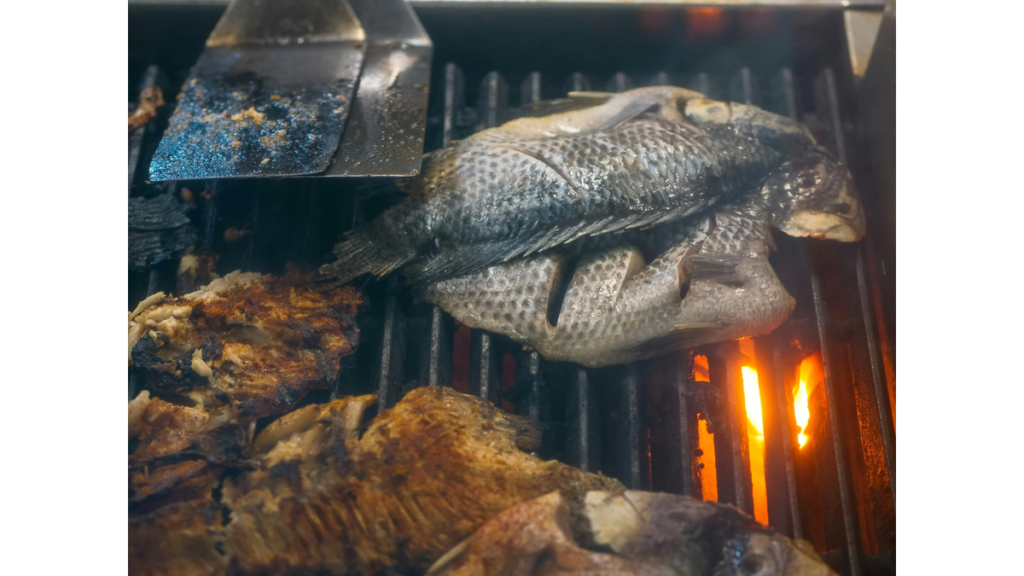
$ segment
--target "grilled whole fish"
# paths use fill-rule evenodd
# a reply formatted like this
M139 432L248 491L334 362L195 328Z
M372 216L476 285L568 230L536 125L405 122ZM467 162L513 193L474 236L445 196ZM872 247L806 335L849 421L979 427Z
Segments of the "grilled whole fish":
M776 576L836 576L806 542L794 542L761 525L732 506L696 500L690 497L639 491L609 492L593 491L586 493L582 507L586 523L576 522L570 527L571 509L560 494L552 493L506 510L488 522L434 564L426 576L478 576L498 574L514 574L524 576L545 576L591 574L616 574L632 576L712 576L743 575ZM587 548L603 547L603 551L593 551Z
M824 150L813 146L780 166L758 191L698 219L662 226L650 231L591 241L608 244L602 249L584 250L561 303L552 301L569 263L563 254L547 252L432 284L421 290L421 298L443 308L466 326L497 332L534 347L548 360L574 362L595 368L654 357L676 349L768 333L787 319L795 304L768 263L772 225L794 235L856 240L864 234L864 218L848 172ZM638 246L659 242L664 246L655 260L647 265Z
M813 136L803 125L752 106L706 100L699 93L663 85L598 97L606 101L588 108L533 118L522 118L478 133L425 158L422 174L406 183L407 198L362 228L353 231L334 250L339 259L321 270L346 281L365 273L383 275L401 268L411 282L422 284L460 275L520 256L559 246L580 237L654 226L673 221L728 202L758 188L768 177L787 178L776 174L791 157L816 145ZM851 215L860 209L858 204L847 205ZM575 97L596 97L590 93L576 93ZM793 224L816 226L814 220Z
M647 265L637 247L625 246L582 256L570 283L554 326L547 311L567 265L561 254L542 254L437 283L423 290L423 298L443 308L465 325L506 335L536 348L547 360L575 362L590 367L614 365L657 356L675 349L771 332L789 316L795 304L768 264L768 225L765 217L738 211L720 211L702 220L691 234Z

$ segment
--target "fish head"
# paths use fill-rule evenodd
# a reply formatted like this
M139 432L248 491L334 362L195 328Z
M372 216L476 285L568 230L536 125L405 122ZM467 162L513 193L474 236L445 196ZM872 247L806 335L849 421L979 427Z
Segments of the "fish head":
M813 146L796 154L768 177L761 190L768 206L772 225L791 236L854 242L860 239L865 234L865 217L850 172L828 151L818 146Z
M817 555L813 550L775 534L756 532L749 532L730 540L726 545L722 561L715 572L715 576L838 576Z
M684 116L699 126L731 126L741 133L772 147L783 148L795 145L815 145L816 141L810 130L802 124L788 117L772 113L752 105L696 98L685 101Z

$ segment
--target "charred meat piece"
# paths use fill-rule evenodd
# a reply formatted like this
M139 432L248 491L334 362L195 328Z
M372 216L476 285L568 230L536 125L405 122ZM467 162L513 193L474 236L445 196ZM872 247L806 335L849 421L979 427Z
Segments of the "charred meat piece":
M129 318L129 364L144 373L147 388L159 396L178 401L188 401L212 411L220 406L232 406L242 420L284 413L311 390L330 387L336 378L341 357L355 351L360 335L353 318L363 299L358 289L342 286L322 293L315 290L309 278L293 268L283 277L236 272L215 280L201 290L179 297L165 297L161 292L146 299Z
M599 475L585 473L556 461L543 461L519 449L535 447L539 436L523 419L505 414L488 402L440 386L411 390L399 404L377 416L359 438L358 427L362 410L376 401L373 396L341 399L322 406L310 406L278 420L258 435L254 445L259 457L258 469L224 481L223 502L233 511L227 528L228 548L242 574L401 573L424 570L442 554L506 508L556 490L576 499L591 489L621 490L619 482Z
M175 252L184 249L195 242L196 233L185 213L188 205L180 203L170 194L165 193L149 198L139 196L128 198L128 261L130 269L141 270L167 259Z
M753 106L705 100L700 94L670 86L656 86L610 95L576 94L596 102L592 107L540 117L523 118L480 132L426 157L421 175L405 183L409 197L364 227L353 231L335 250L339 261L322 269L344 281L365 273L383 275L398 269L417 285L434 282L564 244L583 237L665 224L725 204L756 190L789 159L817 145L804 125ZM859 205L849 204L849 211L860 211Z
M684 496L638 491L612 492L594 491L586 494L581 514L587 522L570 524L570 506L559 494L550 494L507 510L484 525L472 536L452 549L428 570L428 576L479 576L504 574L522 576L585 574L613 574L638 576L836 576L805 542L794 542L761 525L732 506L700 501Z
M136 108L128 117L128 131L130 132L146 124L157 116L157 109L165 105L163 97L162 90L158 87L151 87L145 89L140 93L139 102Z

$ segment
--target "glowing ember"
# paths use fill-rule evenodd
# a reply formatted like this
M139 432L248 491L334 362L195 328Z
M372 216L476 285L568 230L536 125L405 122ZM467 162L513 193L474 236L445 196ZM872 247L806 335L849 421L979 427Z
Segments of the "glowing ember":
M752 492L755 519L762 524L768 524L767 495L765 471L765 450L763 420L757 371L751 366L741 367L746 411L748 422L747 428ZM752 362L755 357L754 342L750 339L741 339L739 343L740 352Z
M796 422L800 430L798 437L798 442L801 449L806 443L808 438L804 431L806 429L810 416L808 404L808 396L807 385L805 381L801 380L794 395L794 407Z
M798 385L792 390L793 396L794 414L797 426L799 427L798 440L799 447L803 448L809 440L807 432L810 417L809 402L810 395L814 388L823 378L820 352L804 359L800 364Z
M703 417L698 423L698 438L701 454L697 459L697 463L700 468L700 474L703 500L717 502L718 498L717 487L717 473L715 456L714 435L708 431L707 422ZM694 381L709 383L708 361L706 356L698 355L694 358Z
M763 437L763 423L757 372L754 368L747 366L743 366L742 373L747 417L757 432L757 435Z

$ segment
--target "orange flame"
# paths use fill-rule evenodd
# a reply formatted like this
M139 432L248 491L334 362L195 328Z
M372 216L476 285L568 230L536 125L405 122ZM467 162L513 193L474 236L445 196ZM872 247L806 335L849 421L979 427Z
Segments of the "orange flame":
M809 401L810 395L814 388L823 378L820 352L803 359L800 365L798 385L793 390L794 414L797 426L799 427L798 440L799 447L803 448L809 440L807 429L810 417Z
M804 431L806 429L810 415L808 404L808 394L807 385L804 380L800 380L798 387L794 396L794 407L796 422L800 430L798 434L798 443L801 448L806 444L808 438Z
M742 366L742 376L744 389L746 412L748 419L757 432L757 436L762 437L764 436L762 412L760 400L758 377L756 370L749 366Z
M706 419L700 419L698 423L699 447L701 454L698 458L698 465L702 465L700 474L701 479L703 501L718 501L716 458L713 434L708 431ZM707 356L697 355L694 359L694 382L709 382L709 372Z
M765 469L765 450L763 420L757 371L753 366L741 366L746 415L749 423L747 428L751 476L752 494L754 506L754 516L757 521L763 524L768 524L767 496ZM740 352L752 362L755 358L754 341L747 338L739 341Z

